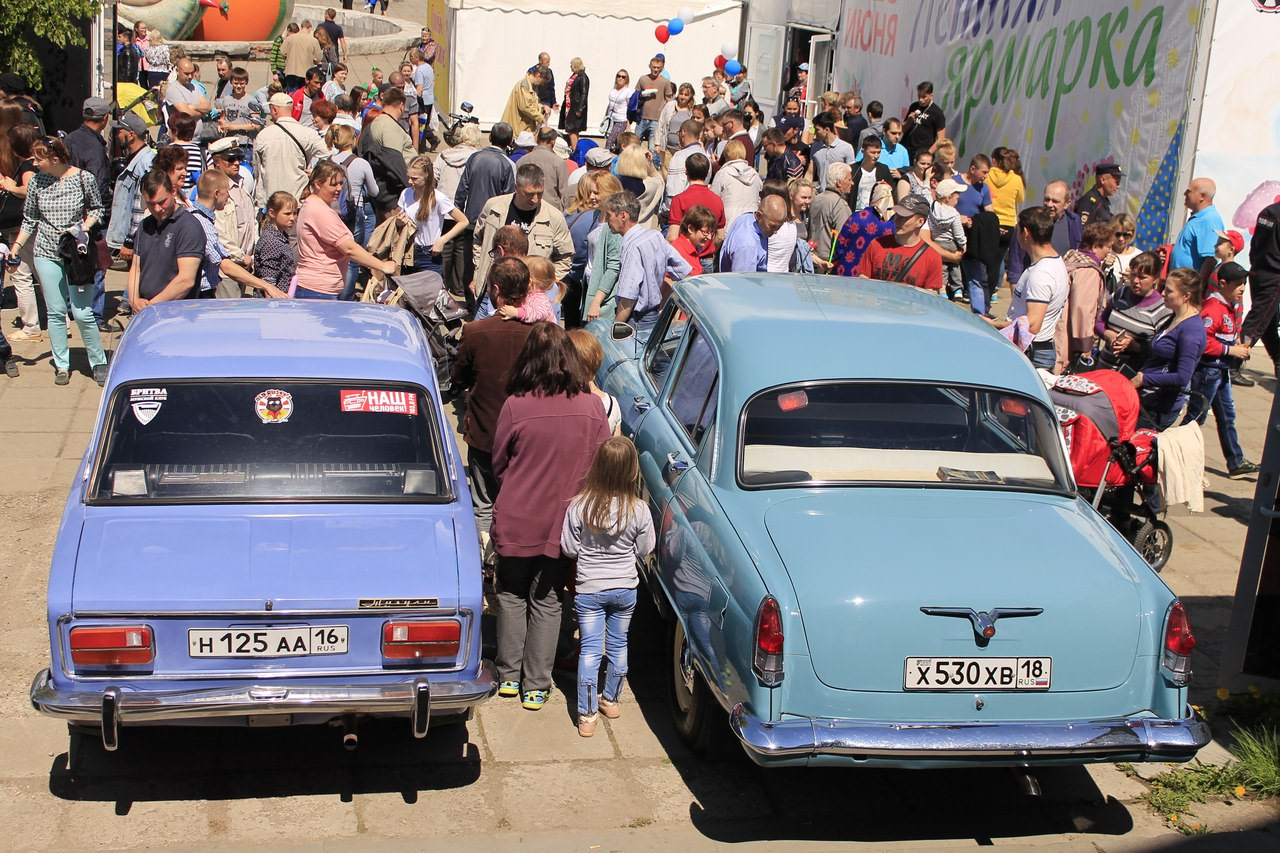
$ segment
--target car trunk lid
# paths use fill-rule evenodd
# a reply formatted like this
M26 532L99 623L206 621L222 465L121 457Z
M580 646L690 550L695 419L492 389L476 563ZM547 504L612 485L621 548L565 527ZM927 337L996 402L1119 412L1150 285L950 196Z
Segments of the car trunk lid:
M1051 657L1053 691L1102 690L1123 683L1132 667L1143 617L1135 581L1113 550L1114 535L1099 518L1060 497L964 489L854 488L824 490L773 505L765 515L767 530L785 565L796 595L815 673L828 686L850 690L902 691L906 658ZM977 615L998 608L1027 608L1041 613L995 619L995 635L984 640L970 617L925 614L921 607L972 609Z

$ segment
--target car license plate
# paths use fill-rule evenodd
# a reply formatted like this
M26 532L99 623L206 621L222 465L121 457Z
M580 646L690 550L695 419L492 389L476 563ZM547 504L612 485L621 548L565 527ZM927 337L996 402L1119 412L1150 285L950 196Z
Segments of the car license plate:
M236 658L278 657L343 654L348 652L348 626L308 626L250 629L188 629L189 651L190 657Z
M904 690L1048 690L1051 682L1051 657L949 658L909 657L905 661L904 676Z

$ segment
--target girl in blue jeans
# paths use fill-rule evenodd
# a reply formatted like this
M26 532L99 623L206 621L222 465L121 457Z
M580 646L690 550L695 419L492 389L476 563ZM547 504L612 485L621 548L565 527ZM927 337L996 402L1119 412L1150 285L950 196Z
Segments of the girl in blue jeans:
M655 534L650 511L638 496L639 466L637 451L629 439L617 435L605 441L597 451L579 492L569 504L561 534L562 556L578 558L574 606L579 625L580 643L577 683L578 733L583 737L593 736L600 712L612 720L620 717L619 693L627 668L627 632L636 605L638 581L637 561L654 551ZM609 659L603 689L597 697L597 684L602 655Z

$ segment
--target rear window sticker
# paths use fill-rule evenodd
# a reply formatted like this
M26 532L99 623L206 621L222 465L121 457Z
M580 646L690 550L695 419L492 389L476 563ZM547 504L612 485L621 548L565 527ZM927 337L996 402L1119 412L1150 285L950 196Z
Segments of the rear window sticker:
M255 410L262 423L283 423L288 421L293 412L293 400L290 393L282 390L274 389L268 389L255 396L254 401Z
M369 389L359 390L343 389L339 392L342 412L367 412L418 415L417 393L408 391Z
M133 388L130 392L130 400L133 413L138 422L144 426L150 423L160 411L163 403L167 398L167 388Z

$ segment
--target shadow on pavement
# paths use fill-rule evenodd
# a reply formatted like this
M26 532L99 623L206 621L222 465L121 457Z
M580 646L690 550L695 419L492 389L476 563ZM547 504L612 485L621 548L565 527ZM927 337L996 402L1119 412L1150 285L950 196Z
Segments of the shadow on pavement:
M72 750L77 753L74 772L68 769L70 753L57 755L49 772L49 790L55 796L65 800L117 802L117 813L125 813L132 802L271 798L302 795L337 795L346 802L355 794L399 792L408 804L416 801L419 792L457 788L475 783L481 772L479 749L470 741L466 724L439 724L421 741L411 737L407 720L377 720L360 724L358 749L349 752L342 749L340 728L325 726L253 729L243 728L169 727L124 728L118 752L106 753L96 735L72 735Z

